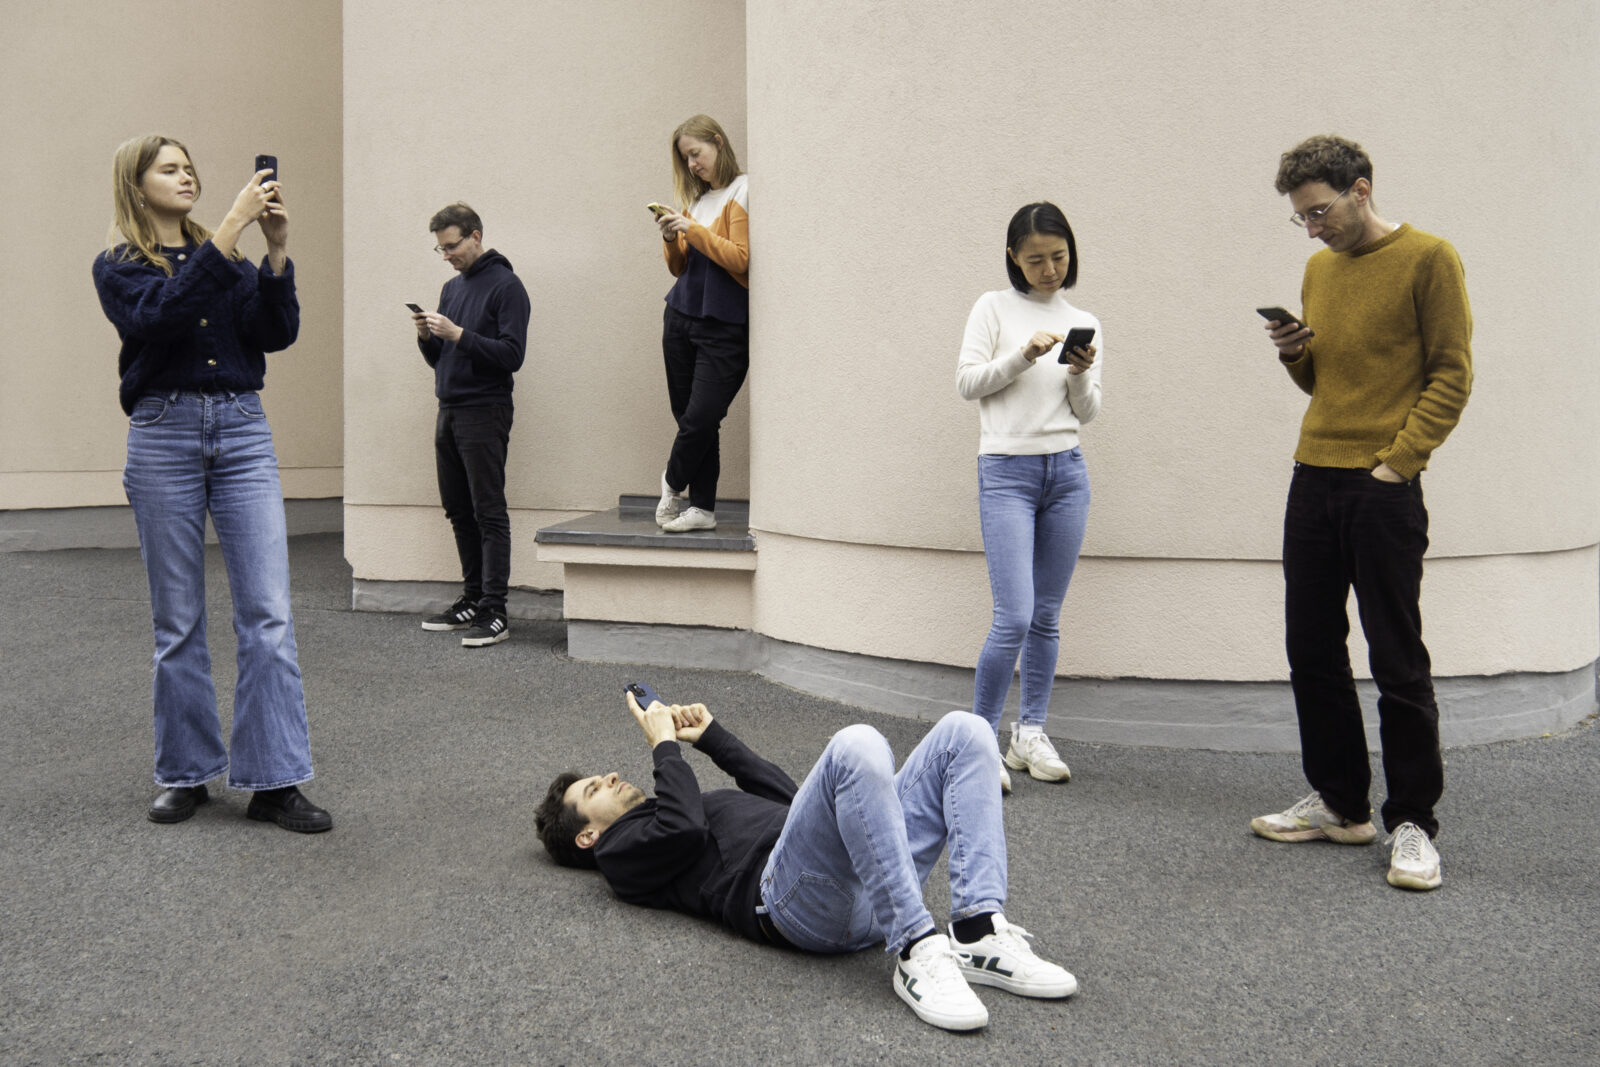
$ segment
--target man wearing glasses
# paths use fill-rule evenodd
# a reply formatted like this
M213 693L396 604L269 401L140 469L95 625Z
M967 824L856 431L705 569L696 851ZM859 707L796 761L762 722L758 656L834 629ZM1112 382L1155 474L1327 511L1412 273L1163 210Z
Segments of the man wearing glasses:
M1303 768L1314 791L1285 811L1252 819L1254 833L1276 841L1367 844L1376 838L1368 796L1371 774L1363 723L1347 652L1347 596L1353 585L1376 684L1386 795L1381 811L1390 842L1389 884L1424 891L1441 884L1434 807L1443 791L1443 768L1429 654L1422 640L1419 601L1428 523L1419 474L1458 421L1471 387L1471 319L1461 262L1449 242L1379 216L1372 200L1372 162L1359 145L1338 137L1316 135L1282 155L1275 185L1296 210L1290 220L1323 244L1304 269L1301 322L1268 322L1268 333L1291 380L1312 397L1302 422L1285 519L1286 643L1300 732Z
M527 293L504 256L482 245L482 223L474 209L459 201L438 211L429 222L435 250L459 273L444 284L435 313L415 308L413 318L423 359L434 369L439 406L435 437L437 475L443 508L452 526L463 574L463 593L450 608L421 622L423 630L464 631L462 646L479 647L499 643L509 636L506 612L510 562L510 533L505 494L505 468L512 417L513 374L522 367L531 308Z

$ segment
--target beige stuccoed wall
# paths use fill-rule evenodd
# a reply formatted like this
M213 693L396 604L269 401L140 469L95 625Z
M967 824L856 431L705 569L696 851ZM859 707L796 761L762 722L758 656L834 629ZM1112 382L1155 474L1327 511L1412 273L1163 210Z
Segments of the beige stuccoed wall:
M1452 239L1464 261L1475 314L1476 386L1464 420L1424 477L1434 533L1423 606L1438 675L1573 670L1596 659L1596 544L1600 539L1600 445L1596 433L1599 252L1593 240L1600 172L1600 107L1591 85L1600 50L1594 5L1578 0L1539 5L1351 3L1321 14L1240 0L1190 7L1154 2L1011 7L966 2L819 0L748 5L750 149L761 161L752 298L752 524L758 534L754 629L790 642L875 655L972 666L988 624L989 602L976 509L977 408L956 396L953 366L968 310L981 291L1004 287L1003 228L1017 205L1044 197L1062 204L1076 228L1083 269L1074 299L1103 319L1105 409L1083 440L1095 488L1089 536L1063 621L1063 674L1220 679L1282 678L1280 518L1304 398L1278 366L1253 307L1296 303L1303 262L1314 249L1272 187L1278 154L1309 133L1335 131L1360 140L1374 157L1379 211Z
M104 247L111 216L111 156L117 145L130 136L159 131L188 144L204 185L195 215L212 228L222 219L261 151L279 156L291 212L291 245L302 309L300 339L290 350L270 356L263 399L272 422L287 497L338 497L341 486L340 111L341 38L338 5L320 0L276 0L266 21L258 8L203 0L56 0L51 3L4 3L5 60L0 65L0 128L6 132L0 198L13 205L9 255L0 258L0 293L13 320L0 345L0 510L126 505L120 477L125 457L126 421L117 402L117 336L100 309L90 277L90 261ZM250 230L241 246L256 261L266 250L258 230Z
M484 220L485 243L508 256L534 304L526 362L517 379L506 487L513 523L512 585L559 589L561 565L535 561L534 532L542 525L616 504L618 494L655 489L675 429L667 406L659 343L663 298L671 283L645 202L672 198L668 138L678 122L701 110L721 120L746 166L744 4L738 0L599 0L583 4L518 0L345 0L346 551L358 581L460 581L451 532L438 504L432 436L436 409L432 373L418 353L404 300L433 306L452 271L433 251L427 221L436 209L458 198L471 203ZM721 496L748 494L748 404L741 398L725 427Z

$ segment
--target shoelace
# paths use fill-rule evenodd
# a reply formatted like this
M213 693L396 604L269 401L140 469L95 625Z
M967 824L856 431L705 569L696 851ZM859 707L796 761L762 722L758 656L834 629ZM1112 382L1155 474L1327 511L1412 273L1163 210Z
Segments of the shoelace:
M1030 946L1026 943L1034 937L1025 928L1006 922L1003 928L996 927L995 935L1007 948L1020 957L1025 959L1034 956Z
M1424 861L1424 850L1423 845L1427 840L1427 835L1418 828L1408 825L1397 831L1393 837L1394 847L1392 858L1397 861L1420 863Z
M1319 793L1313 792L1293 805L1285 814L1292 818L1297 818L1326 810Z

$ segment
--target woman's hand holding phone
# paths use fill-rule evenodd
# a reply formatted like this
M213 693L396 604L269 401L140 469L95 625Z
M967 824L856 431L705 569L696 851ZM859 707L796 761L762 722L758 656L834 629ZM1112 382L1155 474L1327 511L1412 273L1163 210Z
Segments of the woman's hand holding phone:
M653 212L662 237L664 241L675 241L679 235L689 232L689 220L684 216L662 205L654 203L646 206Z
M1030 364L1036 362L1038 358L1055 346L1062 343L1065 339L1065 335L1046 331L1038 331L1029 340L1022 350L1024 356Z

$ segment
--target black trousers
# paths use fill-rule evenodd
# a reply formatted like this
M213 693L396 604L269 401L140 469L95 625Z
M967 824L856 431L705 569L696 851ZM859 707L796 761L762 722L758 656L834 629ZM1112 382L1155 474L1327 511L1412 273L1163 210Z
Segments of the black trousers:
M1419 477L1401 485L1379 481L1368 470L1328 468L1297 464L1289 495L1284 526L1283 565L1286 584L1286 643L1301 738L1303 767L1309 782L1337 814L1360 822L1369 818L1371 773L1361 713L1348 656L1347 593L1354 587L1360 620L1369 648L1369 664L1377 687L1382 757L1388 795L1380 811L1389 832L1403 822L1413 822L1432 836L1439 830L1433 809L1443 792L1443 765L1429 654L1423 642L1419 601L1428 523Z
M735 324L707 318L692 318L668 306L665 310L662 343L670 406L678 427L665 472L668 484L677 490L688 486L690 505L714 512L720 468L720 425L748 373L748 324Z
M442 505L453 530L463 575L464 595L477 603L480 609L505 613L510 564L510 532L505 493L505 472L509 435L514 414L511 403L469 407L441 407L438 412L435 441L437 474Z

